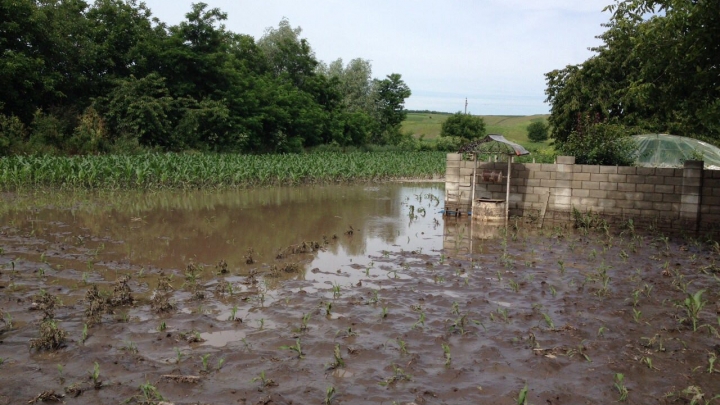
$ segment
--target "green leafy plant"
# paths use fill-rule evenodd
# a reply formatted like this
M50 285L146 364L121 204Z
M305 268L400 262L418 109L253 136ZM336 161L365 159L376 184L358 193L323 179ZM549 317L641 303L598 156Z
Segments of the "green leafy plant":
M678 306L685 310L687 317L681 319L681 322L684 322L688 320L692 323L693 331L697 331L697 326L699 319L699 315L702 310L708 301L702 300L702 296L705 290L700 290L693 294L688 293L684 301L680 304Z
M519 405L528 405L527 396L528 392L528 388L527 383L521 390L518 395L516 399L516 404Z
M623 402L627 400L628 396L628 389L624 384L624 380L625 376L621 373L615 373L614 376L614 385L620 396L619 402Z
M289 350L295 352L297 356L297 358L301 359L304 357L304 353L302 351L300 343L300 339L298 338L295 343L294 345L284 345L280 347L280 349L285 350Z

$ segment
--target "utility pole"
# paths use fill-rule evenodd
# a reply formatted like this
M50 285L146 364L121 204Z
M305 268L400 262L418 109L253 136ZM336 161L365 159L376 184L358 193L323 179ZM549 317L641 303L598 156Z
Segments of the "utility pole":
M465 113L467 116L467 111L468 101L466 97L465 104Z

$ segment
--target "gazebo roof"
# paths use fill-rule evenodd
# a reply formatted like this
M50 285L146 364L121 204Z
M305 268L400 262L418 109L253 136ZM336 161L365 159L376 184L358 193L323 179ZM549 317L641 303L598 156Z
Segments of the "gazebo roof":
M520 156L530 154L523 146L509 141L501 135L495 134L491 134L480 140L474 141L464 145L459 151L459 153L492 154L498 154Z

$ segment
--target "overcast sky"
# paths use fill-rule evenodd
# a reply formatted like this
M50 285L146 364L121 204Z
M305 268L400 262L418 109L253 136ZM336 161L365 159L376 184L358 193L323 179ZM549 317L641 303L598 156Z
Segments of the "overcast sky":
M287 17L292 27L302 27L302 36L308 40L318 59L326 63L342 58L345 63L355 58L371 60L374 77L382 78L391 73L400 73L412 91L412 95L406 102L406 108L454 112L463 110L467 96L469 113L486 115L526 115L547 113L550 107L544 103L545 73L572 64L581 63L593 54L587 49L600 43L595 37L605 31L600 25L608 21L610 14L601 10L614 0L412 0L366 0L362 1L318 0L205 0L210 7L217 7L228 14L227 29L259 39L267 27L276 27L283 17ZM170 25L180 23L191 8L192 0L144 0L154 15Z

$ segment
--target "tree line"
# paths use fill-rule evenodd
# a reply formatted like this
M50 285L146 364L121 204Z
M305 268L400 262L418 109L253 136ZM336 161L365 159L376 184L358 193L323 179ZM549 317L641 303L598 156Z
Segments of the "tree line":
M31 153L86 154L142 150L181 151L293 152L323 144L340 145L395 144L401 141L400 124L405 117L404 102L412 93L397 72L382 79L373 79L370 61L357 58L346 64L340 59L328 64L318 60L299 27L292 27L285 18L258 39L229 31L223 23L228 14L202 3L193 4L184 21L171 26L152 16L151 10L135 0L98 0L91 4L82 0L0 0L0 155Z
M653 133L668 133L702 139L716 144L720 144L720 0L617 0L604 9L613 15L604 27L608 29L598 37L603 43L592 49L596 54L584 62L547 73L547 101L552 106L549 121L556 147L560 153L575 155L579 163L622 164L631 161L634 148L627 138L628 134Z

